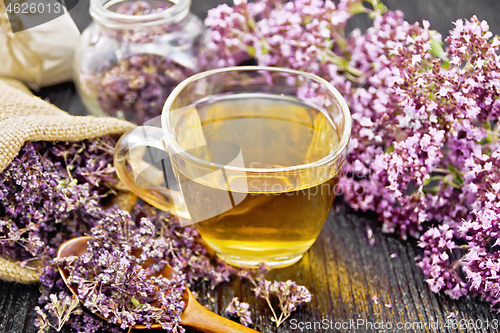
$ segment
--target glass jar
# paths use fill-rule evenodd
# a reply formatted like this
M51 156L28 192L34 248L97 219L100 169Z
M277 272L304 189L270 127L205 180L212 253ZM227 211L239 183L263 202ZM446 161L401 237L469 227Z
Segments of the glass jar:
M140 124L161 114L162 107L168 96L179 82L199 71L199 55L204 36L204 29L201 20L190 12L191 0L150 0L146 1L114 0L90 0L90 13L94 21L82 34L75 60L75 80L79 94L87 108L92 114L114 116Z

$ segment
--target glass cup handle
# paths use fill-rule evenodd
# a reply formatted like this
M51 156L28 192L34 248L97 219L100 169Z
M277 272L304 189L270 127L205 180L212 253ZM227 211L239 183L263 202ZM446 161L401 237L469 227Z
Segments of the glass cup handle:
M171 190L167 188L155 189L146 189L138 186L133 176L133 172L132 167L129 162L130 151L135 148L142 147L152 147L163 151L167 151L163 144L163 133L161 129L157 127L147 126L140 126L124 134L117 143L114 153L114 166L118 176L125 186L145 201L157 208L171 213L185 219L191 219L184 202L184 198L180 192Z

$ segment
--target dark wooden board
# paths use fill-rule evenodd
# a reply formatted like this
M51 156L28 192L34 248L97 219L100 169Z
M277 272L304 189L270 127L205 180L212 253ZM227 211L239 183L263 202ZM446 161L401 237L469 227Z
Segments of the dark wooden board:
M298 328L294 329L293 321L304 323L328 321L328 328L304 329L303 332L383 332L376 325L391 323L393 328L384 331L391 332L498 332L498 329L486 328L486 322L500 319L489 312L489 305L468 297L453 301L442 295L435 295L430 291L420 270L416 265L414 259L418 252L415 240L404 242L392 236L383 235L378 226L375 215L351 212L340 202L331 214L318 240L299 263L291 267L271 272L272 277L281 280L291 279L308 287L314 295L312 302L302 307L282 327L277 328L270 322L271 314L263 300L255 300L248 284L236 279L217 288L213 291L203 284L196 286L203 304L208 304L213 311L221 314L233 296L237 296L251 304L255 329L264 332L301 332ZM445 36L452 27L451 22L459 18L468 18L474 14L488 21L493 32L500 33L500 26L497 16L500 11L500 0L385 0L389 8L403 10L408 21L413 22L428 19L433 27ZM0 282L0 333L29 333L36 332L33 322L35 316L34 311L39 293L38 286L27 286L11 283ZM86 112L71 82L39 90L39 95L72 114L82 115ZM454 329L445 327L447 318L452 311L459 320L482 322L484 328ZM71 12L81 30L91 21L88 15L88 0L82 0ZM193 0L192 10L201 17L205 17L208 9L219 3L229 2L220 0ZM361 18L349 24L350 29L356 27L367 28L367 18ZM369 246L366 235L367 226L374 230L375 245ZM378 297L378 304L372 300L373 295ZM358 326L359 320L364 320L364 325ZM402 323L403 329L397 329L398 323ZM390 258L393 253L397 254L397 258ZM345 325L338 330L334 326Z

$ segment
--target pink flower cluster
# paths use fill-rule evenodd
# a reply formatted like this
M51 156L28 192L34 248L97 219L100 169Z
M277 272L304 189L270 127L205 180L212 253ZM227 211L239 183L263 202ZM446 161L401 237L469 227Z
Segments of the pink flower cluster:
M249 3L245 0L238 0L233 7L223 5L211 10L205 23L210 29L209 54L215 56L217 66L233 65L252 57L260 65L286 67L317 74L332 83L344 96L352 111L353 127L345 176L341 181L345 198L354 209L377 212L385 232L396 233L404 240L408 235L419 238L424 251L419 263L434 293L442 290L452 298L458 298L469 290L490 302L495 311L500 300L498 278L500 271L497 225L500 220L500 202L497 198L500 161L496 158L499 137L498 122L500 114L500 62L497 55L500 40L492 35L486 22L473 17L469 21L458 20L445 41L448 46L444 49L441 35L430 28L429 22L409 24L400 11L389 11L377 1L343 0L337 5L328 0L297 0L292 2L265 0ZM347 36L344 27L351 16L363 12L368 13L374 24L364 32L355 30ZM461 266L467 278L463 281L457 271ZM438 225L429 229L428 222Z

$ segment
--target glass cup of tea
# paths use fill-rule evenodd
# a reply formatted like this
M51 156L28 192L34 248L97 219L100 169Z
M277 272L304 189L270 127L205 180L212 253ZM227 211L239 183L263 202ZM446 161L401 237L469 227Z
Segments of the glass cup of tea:
M214 250L218 257L230 264L242 267L257 267L261 262L271 267L285 267L297 262L316 240L329 214L336 194L339 175L346 157L351 128L351 116L347 105L340 93L326 80L308 73L281 68L247 66L216 69L195 75L180 83L166 101L160 119L161 127L141 126L124 135L118 143L115 152L115 167L122 182L145 201L160 209L170 212L178 216L182 224L194 224L204 242Z

